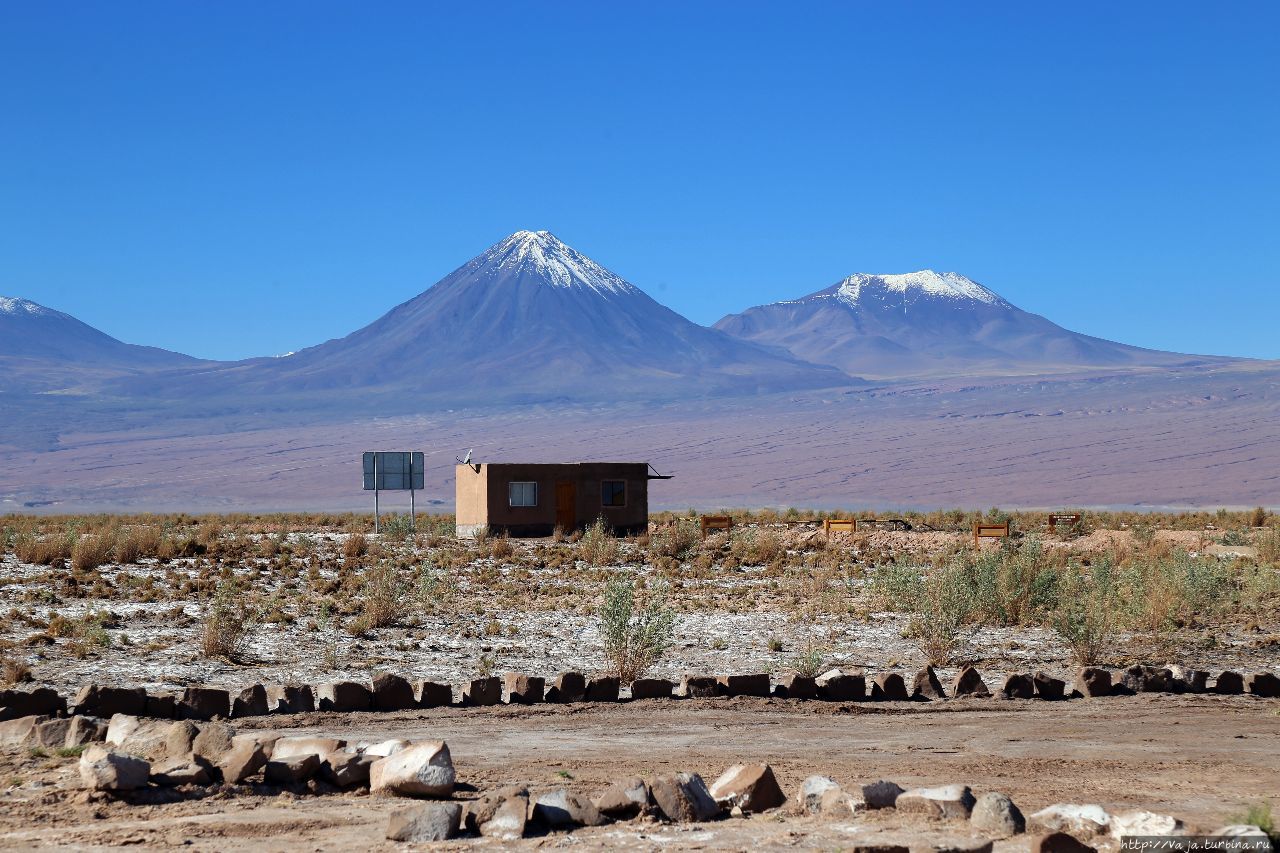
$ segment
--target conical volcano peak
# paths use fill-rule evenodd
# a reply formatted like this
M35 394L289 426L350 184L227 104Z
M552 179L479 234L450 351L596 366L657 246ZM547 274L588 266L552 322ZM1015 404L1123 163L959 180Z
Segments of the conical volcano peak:
M1008 302L992 291L956 272L938 272L927 269L903 274L854 274L842 281L836 291L837 298L848 304L856 304L867 294L898 294L904 297L931 297L958 300L972 300L993 306L1012 307Z
M0 314L11 315L23 314L37 316L53 316L59 313L31 301L17 297L10 297L0 296Z
M634 286L560 240L548 231L523 231L518 231L491 247L471 262L469 272L494 276L498 275L531 278L543 284L563 288L575 288L584 287L597 292L611 294L640 292Z

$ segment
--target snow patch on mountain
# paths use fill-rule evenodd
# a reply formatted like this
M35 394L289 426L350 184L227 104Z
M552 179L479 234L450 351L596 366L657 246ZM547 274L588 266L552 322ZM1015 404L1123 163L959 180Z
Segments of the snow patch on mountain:
M20 298L0 296L0 314L6 314L10 315L25 314L35 316L51 316L57 313L36 303Z
M479 256L468 265L468 272L480 272L493 277L505 275L517 276L524 274L536 278L549 285L562 288L584 287L602 294L633 294L641 292L628 282L562 242L548 231L525 231L516 232Z
M958 273L922 270L912 273L879 275L859 273L849 276L831 291L818 294L813 298L834 298L850 306L857 305L863 298L890 293L900 295L905 298L922 296L937 297L954 300L971 300L998 307L1014 307L994 292Z

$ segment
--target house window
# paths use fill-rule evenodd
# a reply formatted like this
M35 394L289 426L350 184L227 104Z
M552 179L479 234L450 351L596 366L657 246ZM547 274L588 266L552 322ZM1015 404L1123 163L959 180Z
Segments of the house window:
M626 505L626 496L625 481L621 480L604 480L602 483L602 506L609 507L621 507Z
M537 482L510 482L509 487L509 507L532 507L537 505Z

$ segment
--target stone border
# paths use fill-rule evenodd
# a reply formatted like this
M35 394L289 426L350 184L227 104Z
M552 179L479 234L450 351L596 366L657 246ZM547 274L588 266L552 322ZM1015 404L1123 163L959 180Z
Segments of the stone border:
M433 708L521 704L623 701L619 679L609 676L589 678L578 672L563 672L548 687L544 678L520 673L472 678L455 701L451 684L428 681L411 682L390 672L376 675L368 685L348 680L319 684L254 684L234 694L223 688L192 686L177 695L150 694L144 689L86 683L70 701L51 688L0 690L0 721L36 715L109 718L116 714L178 720L213 720L320 711L347 712L401 711ZM966 665L945 689L931 666L920 670L909 684L900 672L885 672L869 677L861 670L833 669L814 678L789 673L774 682L766 673L715 676L688 674L678 683L659 678L640 678L629 684L630 700L750 696L845 702L878 701L930 701L964 697L1057 700L1135 695L1139 693L1246 694L1262 698L1280 698L1280 677L1266 670L1244 674L1231 670L1220 672L1210 685L1210 672L1179 667L1134 666L1118 672L1098 667L1082 668L1071 691L1066 682L1042 672L1011 674L994 692L974 667Z

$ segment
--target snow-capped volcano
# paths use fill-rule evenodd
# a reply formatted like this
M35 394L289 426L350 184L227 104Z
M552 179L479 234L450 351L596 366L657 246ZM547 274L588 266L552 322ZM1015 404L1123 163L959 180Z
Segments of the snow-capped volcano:
M278 359L262 359L201 373L191 381L216 391L287 393L312 390L369 389L456 402L651 399L849 385L851 378L831 367L809 364L780 350L768 349L695 324L653 300L646 293L545 231L520 231L495 244L417 296L352 334Z
M743 340L781 347L810 362L832 365L852 374L873 378L1053 372L1083 368L1167 365L1190 362L1194 357L1142 349L1069 331L1038 315L1021 310L991 290L959 273L926 271L881 275L859 273L800 299L759 306L721 319L714 327Z

